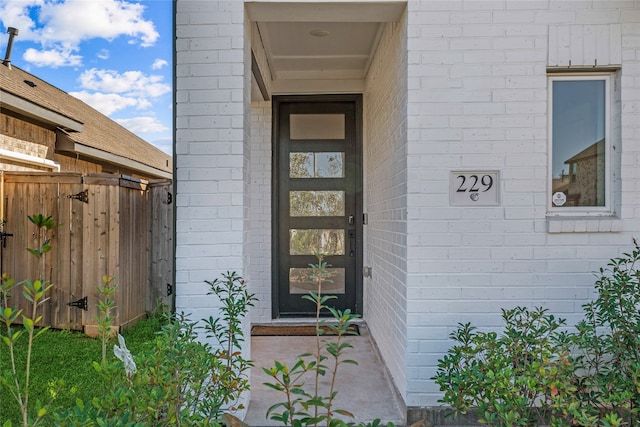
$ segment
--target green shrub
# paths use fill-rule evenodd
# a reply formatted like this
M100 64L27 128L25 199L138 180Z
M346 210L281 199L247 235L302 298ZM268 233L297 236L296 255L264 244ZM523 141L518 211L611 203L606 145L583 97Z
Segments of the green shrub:
M564 321L547 314L545 310L518 308L502 312L506 325L502 335L492 332L480 332L469 324L461 325L450 337L457 342L440 362L435 380L445 394L441 402L451 405L454 414L465 413L471 409L478 410L480 421L492 425L526 425L548 420L554 425L576 425L591 427L636 426L640 421L640 269L640 248L634 238L634 250L610 261L605 268L600 269L595 285L597 299L582 306L586 317L577 324L575 333L567 334L558 332Z
M58 425L65 426L81 425L85 422L109 421L114 420L131 422L135 425L161 426L180 425L209 425L219 418L219 412L221 401L216 394L218 390L209 384L212 373L222 369L223 363L207 345L197 341L196 324L183 317L175 317L168 320L156 338L154 349L135 354L135 364L131 365L126 362L113 362L105 365L95 362L94 367L104 383L104 394L93 399L88 406L81 402L72 411L61 414L57 421ZM121 340L120 351L126 351ZM211 418L211 423L204 421Z
M577 395L584 407L587 415L580 421L586 425L621 425L623 419L631 425L637 425L640 420L638 413L640 409L640 271L637 266L640 261L640 249L634 239L634 250L610 261L606 268L601 268L595 286L598 296L594 301L584 305L585 319L578 324L574 340L579 351L577 359Z
M502 333L480 331L469 324L461 324L450 336L456 343L438 363L438 369L434 379L445 395L440 401L451 406L455 414L464 413L473 408L477 410L480 422L493 426L537 425L551 420L552 425L570 425L571 413L577 409L577 404L572 401L572 395L575 390L568 380L574 372L570 359L570 341L566 333L559 331L566 321L554 317L541 308L530 309L517 307L510 310L503 310L502 315L505 325Z
M165 324L155 339L155 345L151 348L134 355L129 354L123 339L119 337L121 345L114 348L116 355L121 361L106 364L94 363L94 368L104 382L104 393L88 402L78 401L74 409L56 414L56 425L62 427L103 425L108 426L219 426L224 411L234 411L242 407L238 402L242 394L249 386L247 375L251 362L242 358L241 347L243 336L240 326L255 298L247 292L243 279L234 273L226 273L222 279L209 282L211 293L217 295L222 303L220 320L211 318L202 325L191 321L184 315L175 316L167 315ZM216 340L216 347L201 340L203 334Z

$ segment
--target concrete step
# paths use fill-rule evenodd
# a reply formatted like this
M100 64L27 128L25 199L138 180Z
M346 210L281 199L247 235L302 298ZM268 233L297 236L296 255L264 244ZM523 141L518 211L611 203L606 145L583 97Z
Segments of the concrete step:
M334 389L338 391L333 408L346 410L354 414L355 418L343 418L356 423L369 422L378 419L383 421L382 425L391 422L398 426L404 425L404 417L400 409L397 396L387 377L385 369L371 340L366 324L359 324L360 335L344 337L354 347L344 351L344 358L355 360L358 365L346 364L340 365ZM279 422L267 419L266 414L269 407L276 403L287 400L285 395L262 384L274 381L262 371L263 367L272 368L276 360L290 367L296 362L298 355L306 353L315 354L317 346L315 336L253 336L251 340L251 357L255 365L251 372L251 397L244 423L252 427L280 426ZM328 394L331 373L327 373L321 380L320 395ZM314 374L308 373L304 378L305 389L312 392L315 382ZM324 363L329 366L333 366L333 360L329 359ZM322 340L332 340L336 337L321 337Z

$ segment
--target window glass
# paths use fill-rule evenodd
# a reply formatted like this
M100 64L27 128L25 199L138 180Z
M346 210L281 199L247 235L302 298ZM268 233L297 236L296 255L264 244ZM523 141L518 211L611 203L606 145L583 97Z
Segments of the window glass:
M345 255L344 233L344 229L290 229L290 255L312 255L316 253L321 253L325 255Z
M552 177L551 202L553 207L602 207L606 206L607 168L606 147L607 117L606 80L602 78L596 79L562 79L552 80L552 123L551 127L552 149Z
M293 140L305 140L316 139L337 140L345 138L345 114L290 114L290 138Z
M290 268L289 273L290 294L306 294L310 291L319 292L318 283L311 280L309 275L314 271L310 268ZM322 294L345 294L345 268L327 268L326 270L330 277L323 280L321 284L322 289L320 290Z
M318 216L345 216L345 191L290 191L290 216L295 217Z
M294 152L290 154L290 178L344 178L344 170L343 165L344 153L340 152Z

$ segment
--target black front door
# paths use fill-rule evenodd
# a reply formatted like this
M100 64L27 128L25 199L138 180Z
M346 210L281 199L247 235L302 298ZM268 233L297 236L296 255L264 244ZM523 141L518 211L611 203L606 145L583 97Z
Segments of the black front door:
M362 304L362 174L361 170L362 112L360 95L286 96L274 97L273 106L274 181L273 268L273 317L315 315L314 305L301 297L312 290L317 292L316 285L308 281L309 265L318 263L314 253L322 253L332 274L331 282L322 283L322 294L337 296L328 303L341 310L348 309L360 313Z

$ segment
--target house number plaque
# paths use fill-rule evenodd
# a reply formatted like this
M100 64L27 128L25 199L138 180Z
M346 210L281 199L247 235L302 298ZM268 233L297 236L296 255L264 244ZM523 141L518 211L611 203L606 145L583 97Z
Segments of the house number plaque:
M450 205L455 206L495 206L499 205L499 171L452 171L450 174Z

